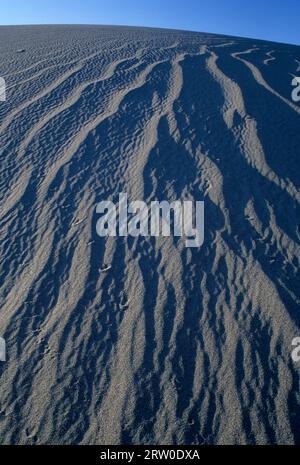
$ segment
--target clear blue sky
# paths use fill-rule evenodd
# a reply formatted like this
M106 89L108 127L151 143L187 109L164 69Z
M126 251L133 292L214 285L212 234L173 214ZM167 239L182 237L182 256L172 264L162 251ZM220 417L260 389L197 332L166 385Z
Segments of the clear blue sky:
M219 33L292 43L300 45L300 0L138 0L2 0L0 11L0 24L97 24L107 24L149 26L170 28Z

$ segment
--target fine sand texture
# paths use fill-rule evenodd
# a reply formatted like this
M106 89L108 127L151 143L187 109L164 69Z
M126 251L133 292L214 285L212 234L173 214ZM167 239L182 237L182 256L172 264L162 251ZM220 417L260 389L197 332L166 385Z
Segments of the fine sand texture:
M300 75L300 47L263 41L190 32L141 28L98 26L0 26L0 75L6 81L6 101L0 103L0 335L6 340L6 362L0 362L0 443L10 444L300 444L300 365L291 358L293 338L300 336L300 190L300 104L291 99L293 77ZM100 238L96 232L96 203L107 198L117 202L119 192L127 192L130 200L205 200L205 238L201 248L187 248L180 237L126 237Z

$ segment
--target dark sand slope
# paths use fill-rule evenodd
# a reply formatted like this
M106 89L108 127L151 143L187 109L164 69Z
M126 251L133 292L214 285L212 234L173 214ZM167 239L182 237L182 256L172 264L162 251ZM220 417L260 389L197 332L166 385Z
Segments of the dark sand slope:
M300 366L291 359L291 340L300 334L299 300L300 220L300 106L291 101L292 77L300 74L300 47L207 34L120 27L46 26L40 27L0 27L0 73L7 81L7 103L0 102L0 223L0 298L0 333L7 341L7 362L0 364L0 443L89 443L221 444L226 443L300 443L299 375ZM95 202L116 197L120 191L128 192L130 199L183 199L191 196L196 200L205 200L205 241L201 249L187 249L179 238L120 238L105 240L95 236ZM113 266L107 273L98 273L104 262Z

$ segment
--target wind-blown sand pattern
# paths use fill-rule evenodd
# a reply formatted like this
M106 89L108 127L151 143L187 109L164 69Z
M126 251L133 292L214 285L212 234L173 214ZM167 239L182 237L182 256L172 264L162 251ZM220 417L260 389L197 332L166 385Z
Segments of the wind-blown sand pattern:
M7 340L7 362L0 362L0 441L4 444L281 444L300 443L299 375L300 365L291 360L292 339L300 335L299 301L300 220L300 106L291 100L291 79L299 73L300 47L248 39L178 31L117 27L75 26L30 26L26 27L0 27L0 75L6 79L7 102L0 102L0 237L0 335ZM119 192L127 192L131 200L172 200L189 198L205 201L205 240L201 248L186 248L181 238L133 237L100 238L96 234L96 203L110 198L117 202ZM104 273L98 271L107 264L112 267Z

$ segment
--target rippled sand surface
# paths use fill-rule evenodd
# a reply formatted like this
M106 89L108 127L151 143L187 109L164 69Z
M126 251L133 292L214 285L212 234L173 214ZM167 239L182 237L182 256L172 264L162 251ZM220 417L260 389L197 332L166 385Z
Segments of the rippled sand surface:
M92 26L47 26L0 27L0 74L7 83L7 101L0 104L0 335L7 340L7 362L0 362L0 442L7 444L233 444L300 443L299 365L291 359L293 337L300 336L299 314L300 292L299 271L300 249L300 105L291 101L292 78L300 74L300 47L248 39L167 30ZM119 192L127 192L131 200L172 200L188 198L205 201L205 240L201 248L187 248L179 237L120 237L105 239L96 236L96 203L105 199L117 200ZM98 271L106 264L112 267L105 273Z

